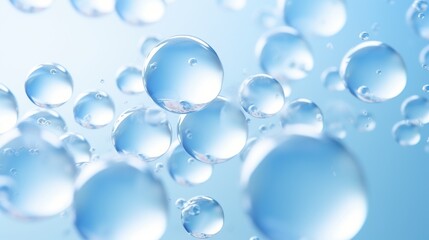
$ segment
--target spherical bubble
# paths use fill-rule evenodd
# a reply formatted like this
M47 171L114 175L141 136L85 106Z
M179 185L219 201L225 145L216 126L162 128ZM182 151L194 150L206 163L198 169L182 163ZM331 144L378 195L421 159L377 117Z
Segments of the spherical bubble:
M268 75L262 74L258 74L248 77L241 85L239 94L240 96L240 101L241 105L246 112L252 116L258 118L266 118L274 115L279 112L282 108L285 102L285 98L282 85L275 79Z
M299 34L296 30L288 27L279 27L261 36L256 45L256 54L258 57L260 66L264 72L272 76L276 79L282 81L303 79L313 68L314 62L312 52L308 44Z
M321 79L323 86L327 89L331 91L342 91L346 88L344 82L340 76L338 69L335 67L330 67L323 71L321 75Z
M30 13L34 13L42 11L50 7L52 4L54 0L10 0L14 7L23 12Z
M122 20L130 24L135 25L142 25L157 22L163 17L165 10L165 5L164 1L160 0L121 0L116 2L115 8L117 13Z
M361 170L353 156L337 141L325 136L313 135L287 135L281 134L274 137L261 139L253 146L243 164L241 179L245 192L245 206L255 226L269 238L274 240L295 239L324 239L337 240L352 239L358 232L364 223L367 215L367 203L366 190Z
M71 0L71 2L76 11L86 16L92 17L96 17L105 15L110 13L114 11L115 5L115 0Z
M281 115L281 123L283 128L286 132L295 131L302 132L307 133L305 132L321 133L323 130L323 115L319 107L315 103L310 100L302 98L300 98L291 102L282 110Z
M222 228L224 223L224 214L222 208L217 201L209 197L205 196L197 196L187 201L185 206L182 210L181 219L182 217L182 223L186 231L194 237L202 239L208 238L213 236L219 232Z
M429 84L426 84L422 86L422 91L426 92L427 94L429 91Z
M207 181L211 177L213 170L213 165L209 164L198 161L188 154L179 143L173 149L173 150L168 159L168 170L171 177L179 184L187 186L191 186L203 183Z
M182 210L186 205L186 200L182 198L178 198L175 203L176 207L180 210Z
M160 110L154 109L150 109L142 107L130 109L121 114L115 123L112 134L112 138L115 149L120 153L131 154L141 157L143 160L150 161L154 160L167 152L170 146L172 139L172 130L165 113Z
M346 14L346 8L344 0L320 0L316 1L308 0L287 0L284 9L284 19L286 24L298 29L303 32L323 36L331 36L336 34L342 29L346 22L347 15Z
M149 36L144 38L141 40L140 48L140 52L141 54L145 59L149 54L150 52L154 47L160 43L160 42L159 38L153 36Z
M429 70L429 45L425 47L421 50L421 51L419 55L419 61L423 69L428 70Z
M10 214L15 217L29 219L35 219L49 217L56 215L68 208L72 202L73 198L75 176L76 172L73 159L63 147L57 137L51 133L42 129L35 125L27 122L22 122L16 128L8 132L0 137L0 167L0 206Z
M217 0L219 5L224 8L227 9L234 10L236 11L241 10L246 6L247 2L247 0Z
M78 134L69 132L61 136L60 138L65 148L73 158L75 163L79 165L80 164L87 163L91 161L91 146L83 136Z
M414 122L421 124L425 124L429 123L429 101L426 97L416 96L418 95L413 95L404 100L401 106L401 112L405 119L411 120Z
M73 110L75 121L82 126L89 129L94 129L103 127L109 124L113 119L115 113L115 109L113 101L107 93L100 91L81 93L78 97Z
M142 93L144 92L144 88L142 75L142 71L139 69L135 67L131 66L127 66L119 69L117 76L116 81L117 86L120 91L126 94L137 94Z
M350 50L344 57L341 62L340 73L341 77L345 80L346 86L353 95L362 101L367 102L382 102L393 98L399 95L405 87L407 82L407 75L404 63L402 57L392 48L386 44L376 41L368 41L358 45Z
M219 97L210 104L204 109L200 111L181 116L178 126L178 136L184 148L190 155L199 160L206 163L223 163L241 152L246 143L248 132L248 127L246 119L243 113L234 105L224 98Z
M376 122L372 114L367 112L368 111L364 111L359 114L358 115L355 120L355 126L358 131L367 132L369 132L375 129L376 125Z
M416 33L421 37L425 39L429 39L429 19L424 16L428 14L428 3L427 1L415 0L411 5L408 10L406 16L408 22L414 31Z
M123 156L118 159L98 162L85 168L77 181L74 203L75 215L75 226L84 239L93 240L139 240L143 239L152 240L157 240L161 238L166 228L168 216L167 196L161 181L154 177L150 170L145 167L137 160Z
M359 34L359 38L364 41L369 40L370 36L368 32L362 32Z
M420 142L421 136L419 126L415 123L411 121L405 120L406 121L401 121L395 124L392 129L392 133L396 142L402 146L410 146L418 144Z
M144 77L146 90L155 103L167 110L176 113L188 113L200 110L217 97L221 90L223 78L223 68L220 60L216 53L208 44L197 38L190 36L175 36L163 41L154 48L146 59Z
M21 121L23 123L30 123L37 126L42 129L50 132L58 136L62 135L63 134L67 131L67 126L63 118L56 112L52 110L48 110L44 109L46 110L36 110L26 113Z
M0 134L1 134L9 130L15 126L17 122L18 118L18 105L15 97L11 91L4 85L0 83Z
M42 64L34 68L28 76L25 85L25 90L27 95L32 102L39 107L50 108L58 107L62 105L70 99L72 95L73 91L73 84L72 77L64 67L58 64L53 63L51 64Z

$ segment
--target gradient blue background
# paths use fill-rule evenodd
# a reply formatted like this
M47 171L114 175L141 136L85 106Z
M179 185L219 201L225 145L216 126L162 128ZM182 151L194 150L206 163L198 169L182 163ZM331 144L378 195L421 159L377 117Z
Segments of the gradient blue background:
M421 68L418 59L419 52L427 43L413 32L405 20L405 14L412 1L362 0L348 0L347 5L347 24L336 36L326 38L306 36L313 50L315 67L305 79L293 83L291 99L299 97L311 98L324 110L335 101L344 101L350 104L355 111L367 110L374 115L378 125L373 132L363 134L351 128L344 142L360 161L368 184L369 214L366 222L359 234L354 239L376 240L429 239L429 154L424 151L428 132L427 127L422 129L422 142L415 147L400 147L393 139L391 129L394 123L402 119L399 108L402 101L411 94L423 94L421 86L429 82L429 73ZM154 105L145 94L131 97L121 94L115 84L115 75L118 68L126 63L142 66L142 59L139 53L139 39L144 36L156 35L162 38L178 34L190 34L203 39L215 49L223 62L225 73L223 95L235 99L239 84L247 75L261 72L253 48L259 37L266 29L257 22L260 11L274 6L273 1L249 0L247 7L238 13L220 8L214 0L179 0L168 6L164 18L158 23L140 27L131 26L121 21L115 14L95 19L79 15L67 0L56 0L51 8L38 14L25 14L16 10L7 0L0 3L0 81L9 87L18 99L21 116L29 110L36 108L25 95L24 82L30 69L40 63L57 62L66 67L74 78L75 88L73 99L58 109L66 120L70 130L83 134L96 149L96 154L107 156L114 152L110 142L111 125L98 130L85 130L73 121L72 108L76 96L83 91L98 89L108 92L115 99L117 116L126 109L142 103L147 106ZM337 93L329 92L321 86L320 73L328 67L337 66L348 49L361 42L358 36L361 31L369 31L371 39L385 42L397 50L405 60L408 73L408 84L402 94L393 100L380 104L368 104L359 101L346 91ZM246 240L255 235L265 239L252 224L242 208L239 182L240 160L235 158L226 163L215 166L213 177L206 183L192 188L179 186L169 177L166 168L159 173L165 184L171 201L169 225L163 239L172 240L192 239L180 224L180 212L174 206L174 201L179 197L187 198L197 195L208 195L219 201L225 211L225 225L222 231L211 239L234 240ZM29 222L14 219L0 213L0 240L35 240L80 239L72 224L73 218L71 211L67 211L64 215L41 221ZM266 121L251 120L252 136L256 136L258 125L274 122L279 130L278 118ZM379 33L374 33L370 28L376 21L379 25ZM178 117L170 113L171 122L174 127ZM331 42L334 48L330 49L325 46ZM105 80L104 84L100 83L101 78Z

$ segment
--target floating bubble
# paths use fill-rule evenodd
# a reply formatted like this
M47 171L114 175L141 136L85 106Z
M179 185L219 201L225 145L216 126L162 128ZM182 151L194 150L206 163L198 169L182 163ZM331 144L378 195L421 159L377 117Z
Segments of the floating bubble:
M26 113L21 121L22 123L27 122L25 123L30 123L37 126L41 129L46 130L58 136L62 135L63 134L67 131L67 126L63 118L56 112L52 110L48 110L47 109L43 110L37 110Z
M347 16L345 2L344 0L320 0L316 1L308 0L287 0L284 9L284 19L286 24L295 28L302 32L322 36L332 36L339 32L343 27L345 25Z
M57 137L48 131L44 130L33 124L26 122L22 122L14 129L8 132L0 137L0 168L0 206L11 215L15 217L27 219L37 219L51 217L61 213L70 206L73 200L74 184L75 176L76 172L73 159L63 147Z
M157 22L163 17L165 10L165 5L164 1L160 0L121 0L116 2L115 9L120 18L124 21L130 24L135 25L142 25Z
M115 109L114 104L112 100L107 93L100 91L81 93L78 97L73 110L75 121L82 126L89 129L94 129L103 127L109 124L113 119L115 113Z
M1 134L9 130L15 126L17 122L18 118L18 105L15 97L11 91L4 85L0 83L0 134Z
M341 62L340 73L341 77L345 80L346 86L353 95L362 101L371 103L387 101L399 95L405 87L407 82L407 75L404 63L402 57L391 47L381 42L375 41L368 41L360 44L348 51Z
M146 60L144 77L146 90L152 99L161 107L171 112L178 113L187 113L201 110L209 103L217 97L221 90L223 78L223 68L220 60L216 53L208 44L197 38L190 36L175 36L163 41L153 49Z
M137 94L142 93L144 92L144 88L142 75L142 71L139 69L135 67L131 66L127 66L125 67L121 67L118 72L117 76L116 81L117 86L120 91L126 94Z
M359 38L364 41L369 40L370 36L368 32L362 32L359 34Z
M186 231L194 237L202 239L208 238L213 236L219 232L222 228L224 223L224 213L222 208L217 201L209 197L205 196L198 196L188 200L185 206L182 210L181 219L182 217L182 223Z
M213 170L213 165L209 164L198 161L191 156L185 151L181 145L177 143L168 159L168 170L171 177L179 184L187 186L191 186L203 183L207 181L211 177Z
M395 124L392 129L392 133L396 142L402 146L410 146L418 144L420 142L421 136L419 126L411 121L407 120L403 121L401 121Z
M293 239L324 239L337 240L352 239L358 232L364 223L367 215L367 195L362 172L355 159L340 143L326 136L314 135L287 135L281 134L274 137L261 139L253 146L243 164L241 179L245 192L245 206L255 226L270 239L274 240Z
M422 86L422 91L427 92L425 93L429 92L429 84L426 84Z
M200 111L181 116L178 126L178 136L185 150L193 157L203 162L212 164L225 162L236 155L242 150L246 143L248 131L248 127L246 119L243 113L234 105L224 98L219 97L210 104L204 109Z
M86 16L92 17L96 17L105 15L113 12L115 8L115 0L71 0L71 2L76 11Z
M161 42L160 41L159 38L153 36L149 36L144 38L143 38L140 45L140 51L141 55L145 58L149 55L150 51L157 45Z
M415 33L416 33L421 37L425 39L429 39L429 19L424 16L428 14L428 3L427 1L415 0L411 5L408 10L406 16L408 22L411 26Z
M246 6L247 2L247 0L217 0L218 4L222 7L226 9L234 10L236 11L241 10Z
M416 96L418 95L413 95L404 100L401 106L401 112L404 117L404 118L423 125L429 123L429 101L426 97Z
M112 138L115 149L120 153L136 155L146 161L151 161L156 159L166 153L170 146L172 139L171 127L167 119L167 115L160 110L141 107L130 109L121 114L115 123L112 134Z
M32 102L36 105L40 107L47 108L51 108L58 107L62 105L70 99L73 93L73 84L72 77L64 67L58 64L53 63L51 64L41 64L34 68L28 76L25 85L25 90L27 95Z
M68 152L73 158L75 163L79 165L80 164L86 163L90 162L92 157L91 150L91 146L83 136L78 134L69 132L61 136L61 140L63 144L63 145Z
M419 61L423 69L428 70L429 70L429 45L425 47L421 50L421 51L419 55Z
M164 167L164 164L162 163L156 163L155 168L155 173L157 173L161 171Z
M280 111L284 105L285 99L283 88L281 84L275 79L268 75L262 74L259 74L248 77L241 85L240 90L240 101L241 105L246 112L252 116L258 118L266 118L274 115Z
M367 112L368 111L364 111L359 114L358 115L355 120L355 126L358 131L367 132L373 131L374 130L376 126L376 122L372 114Z
M282 81L303 79L312 70L314 65L312 52L308 44L299 34L296 30L288 27L280 27L272 30L261 36L256 45L256 54L258 57L260 66L264 72L272 76L276 79Z
M52 4L54 0L10 0L14 7L23 12L29 13L33 13L40 12L50 7Z
M275 12L271 10L262 10L258 15L258 21L260 25L266 28L272 28L278 25L279 19L277 18L279 18Z
M345 85L344 82L340 76L338 69L335 67L330 67L323 71L321 75L321 81L325 88L331 91L342 91L345 89Z
M157 240L161 238L166 228L168 216L167 196L161 181L154 177L152 173L137 160L124 156L114 160L102 161L92 164L85 168L77 181L74 204L75 214L75 226L84 239L93 240L103 239L104 240L139 240L143 239L152 240Z
M282 110L281 115L281 123L283 128L285 132L296 131L306 133L306 132L319 133L323 132L323 115L319 107L315 103L310 100L302 98L300 98L291 102Z

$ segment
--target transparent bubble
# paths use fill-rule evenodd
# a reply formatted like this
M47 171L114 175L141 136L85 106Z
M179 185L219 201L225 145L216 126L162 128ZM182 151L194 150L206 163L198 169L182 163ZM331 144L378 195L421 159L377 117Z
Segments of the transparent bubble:
M86 16L92 17L96 17L105 15L113 12L115 8L115 0L71 0L71 2L76 11Z
M74 204L75 214L75 226L84 239L93 240L139 240L143 239L152 240L157 240L161 238L166 228L168 216L167 196L161 181L156 178L148 168L144 167L140 161L124 156L119 158L105 161L100 161L85 168L77 180Z
M187 200L186 202L186 200L182 198L178 198L175 203L176 207L180 210L182 210L186 205Z
M197 38L190 36L175 36L163 41L153 49L146 60L144 77L146 90L151 97L158 105L167 110L176 113L188 113L200 110L217 97L222 87L223 75L223 69L221 61L214 50L205 42ZM194 59L198 64L189 64L189 59Z
M321 79L323 86L327 89L331 91L342 91L346 88L344 82L340 76L338 69L335 67L331 67L324 70L321 75Z
M58 136L62 135L63 134L67 131L67 126L63 118L56 112L52 110L34 110L36 111L31 111L25 114L21 122L24 123L24 122L33 124L44 130L46 130Z
M22 122L14 129L0 136L0 163L3 167L0 170L0 206L7 212L15 217L27 219L36 219L54 216L62 212L69 207L73 200L74 184L75 176L76 172L73 159L63 147L57 137L51 133L40 128L36 125L26 122Z
M352 94L362 101L367 102L382 102L393 98L399 95L405 87L407 82L407 75L403 59L393 48L381 42L375 41L368 41L360 44L351 49L344 57L341 63L340 72L341 77L345 80L346 86Z
M181 219L182 217L182 223L186 231L194 237L202 239L208 238L213 236L219 232L222 228L224 223L224 214L222 208L217 201L209 197L205 196L198 196L188 200L185 207L182 210Z
M118 89L122 92L126 94L136 94L143 93L144 91L143 79L141 70L135 67L131 66L125 66L120 68L117 74L116 82Z
M428 3L427 1L415 0L411 5L408 10L406 16L407 20L409 24L416 34L425 39L429 39L429 19L424 16L428 14Z
M78 97L73 110L75 121L82 126L89 129L94 129L103 127L109 124L113 119L115 113L115 109L114 104L112 100L107 93L100 91L81 93Z
M283 129L287 132L296 131L305 133L309 132L316 133L321 133L323 130L323 115L319 107L315 103L310 100L302 98L299 98L289 103L284 108L281 113L281 122Z
M246 5L247 4L247 0L217 0L217 1L219 5L220 6L226 9L238 11L238 10L242 10Z
M4 85L0 83L0 134L1 134L9 130L15 126L17 122L18 118L18 105L15 97L11 91Z
M58 107L62 105L70 99L73 93L73 84L72 77L64 67L58 64L53 63L49 64L41 64L34 68L28 76L25 85L25 90L27 95L32 102L39 107L50 108Z
M404 100L401 106L401 112L405 119L411 120L414 122L421 124L425 124L429 123L429 101L426 97L416 96L418 95L413 95Z
M119 153L132 154L138 156L146 161L151 161L156 159L166 153L170 146L172 139L171 127L167 119L167 115L160 110L141 107L137 107L128 110L121 114L114 124L112 135L112 140L115 148Z
M191 156L185 151L181 145L177 143L170 155L167 162L168 166L168 170L170 175L177 183L182 185L189 186L200 184L206 182L211 177L213 170L213 165L209 164L198 161Z
M428 70L429 70L429 45L425 47L420 51L419 57L419 61L423 69Z
M362 32L359 34L359 38L364 41L369 40L370 36L368 32Z
M90 144L87 141L83 136L78 134L69 132L61 136L61 140L63 144L63 145L68 152L73 158L75 163L78 164L86 163L90 162L92 157L91 148Z
M157 173L161 171L164 167L164 164L162 163L156 163L155 168L155 172Z
M429 91L429 84L426 84L422 86L422 91L426 92L427 94Z
M280 27L272 30L261 36L256 45L256 54L258 57L260 66L264 72L272 76L276 79L282 81L303 79L313 68L314 62L312 52L308 44L299 34L296 30L288 27Z
M321 36L332 36L339 32L343 27L345 25L347 16L345 2L344 0L320 0L316 1L310 0L287 0L284 9L284 17L285 23L305 33L313 34Z
M243 164L241 179L245 190L244 205L255 226L271 240L298 239L324 239L337 240L352 239L358 232L364 223L367 215L367 195L362 172L353 156L339 142L326 136L312 135L287 135L281 134L274 137L261 139L253 146Z
M50 7L52 4L54 0L10 0L14 7L23 12L30 13L34 13L42 11Z
M239 93L240 97L240 101L241 105L246 112L252 116L258 118L266 118L274 115L279 112L282 108L285 102L285 98L282 85L275 79L268 75L262 74L256 74L258 75L253 75L242 82Z
M392 129L392 133L396 142L402 146L410 146L418 144L420 142L421 136L419 126L411 121L405 120L406 121L401 121L395 124Z
M157 22L163 17L165 10L165 5L164 1L160 0L121 0L116 2L115 9L120 18L124 21L130 24L135 25L142 25Z
M253 137L248 139L246 144L242 151L241 150L240 156L240 158L243 162L246 159L249 152L253 146L257 141L258 139L257 137Z
M373 131L374 130L376 126L376 122L372 114L367 112L368 111L364 111L357 115L357 116L355 120L355 126L358 131L367 132Z
M200 111L181 116L178 126L178 136L184 148L191 156L203 162L210 163L220 163L226 161L240 153L246 143L248 131L248 127L246 119L240 109L222 97L219 97L210 104L204 109ZM189 134L191 134L192 138L188 138Z
M160 43L160 39L157 37L151 36L150 36L143 38L141 41L140 47L140 51L141 55L145 58L149 55L150 51L157 45Z
M260 25L266 28L272 28L278 25L279 20L279 16L277 16L276 12L275 12L271 10L262 10L262 11L258 13L258 21Z

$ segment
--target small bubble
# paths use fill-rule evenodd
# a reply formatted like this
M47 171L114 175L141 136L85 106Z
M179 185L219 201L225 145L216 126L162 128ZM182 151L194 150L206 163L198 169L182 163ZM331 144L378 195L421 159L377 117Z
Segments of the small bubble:
M182 198L178 198L175 203L175 206L180 210L182 210L186 205L186 200Z
M425 92L429 92L429 84L425 84L424 86L423 84L422 90Z
M419 13L418 16L419 19L424 19L425 18L425 14L423 13Z
M188 61L189 65L191 66L195 66L197 63L198 62L197 59L193 58L190 58Z
M334 47L333 43L330 42L326 44L326 48L330 50L333 50L334 48Z
M164 168L164 167L163 163L156 163L155 168L155 172L158 172Z
M195 204L191 206L191 210L189 212L190 215L195 216L200 214L200 209L199 205Z
M15 168L11 168L9 171L12 177L13 176L17 176L18 172Z
M101 79L100 82L100 84L104 84L105 80L103 79Z
M359 38L364 41L369 40L369 33L367 32L362 32L359 34Z
M158 63L154 62L152 63L151 63L149 67L150 67L151 70L156 70L157 68L157 64Z
M55 69L51 69L50 72L53 76L54 75L57 73L57 70Z
M266 125L260 125L258 129L261 134L262 132L262 134L267 132L268 129Z
M379 68L377 71L376 69L376 74L379 75L381 75L382 72Z

